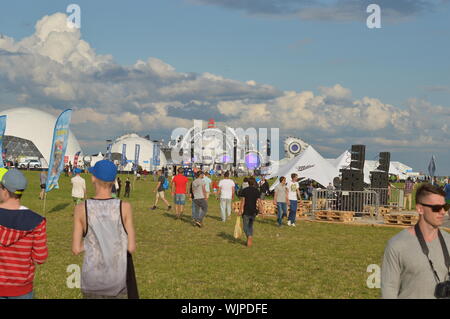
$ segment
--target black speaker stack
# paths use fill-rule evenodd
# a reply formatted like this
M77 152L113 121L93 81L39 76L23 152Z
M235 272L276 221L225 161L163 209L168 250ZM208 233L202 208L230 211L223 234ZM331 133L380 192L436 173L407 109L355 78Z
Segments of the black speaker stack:
M341 208L344 210L359 212L362 212L363 208L363 203L360 199L360 193L349 193L345 194L345 191L364 191L364 176L363 172L365 159L365 145L352 145L351 150L351 159L350 168L340 170L341 174L341 190L344 191L341 196L343 197L339 199Z
M365 145L352 145L351 150L351 159L350 168L346 169L341 169L342 176L341 181L341 189L344 191L362 191L364 188L364 176L363 172L365 159Z
M379 157L379 165L375 171L371 171L371 188L378 189L388 189L389 183L389 176L390 156L390 152L380 152ZM380 205L388 205L388 200L387 191L380 191L379 193L380 201Z

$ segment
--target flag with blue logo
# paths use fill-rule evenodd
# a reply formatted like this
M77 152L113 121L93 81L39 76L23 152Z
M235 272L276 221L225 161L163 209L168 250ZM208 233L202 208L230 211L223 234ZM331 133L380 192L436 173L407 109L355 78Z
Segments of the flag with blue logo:
M3 168L4 166L4 158L3 153L4 155L3 148L3 139L6 127L6 122L7 116L5 115L1 116L0 117L0 153L2 156L2 160L0 160L0 168Z
M126 153L126 146L128 145L124 144L122 146L122 152L121 165L124 166L127 164Z
M429 175L432 177L434 177L434 176L436 169L435 157L433 154L432 157L428 166Z
M140 148L140 144L136 144L135 147L135 156L134 167L136 171L138 169L139 161Z
M60 175L63 170L64 166L64 157L66 152L69 136L69 127L71 118L72 110L68 109L61 113L56 122L54 130L51 153L50 158L45 191L48 192L54 189L59 189L58 180Z
M110 143L109 145L108 143L107 149L106 156L105 154L105 159L111 161L111 155L112 147L112 143Z
M153 156L152 161L154 166L159 166L160 164L160 149L158 144L156 143L154 143L153 146Z

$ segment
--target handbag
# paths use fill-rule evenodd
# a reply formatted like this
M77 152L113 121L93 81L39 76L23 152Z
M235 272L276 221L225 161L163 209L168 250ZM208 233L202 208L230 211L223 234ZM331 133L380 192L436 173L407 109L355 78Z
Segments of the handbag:
M127 253L127 266L126 281L127 287L128 299L139 299L139 296L135 272L132 256L128 251Z
M237 239L241 237L242 235L243 230L242 229L242 225L240 216L237 216L236 221L234 232L234 238Z

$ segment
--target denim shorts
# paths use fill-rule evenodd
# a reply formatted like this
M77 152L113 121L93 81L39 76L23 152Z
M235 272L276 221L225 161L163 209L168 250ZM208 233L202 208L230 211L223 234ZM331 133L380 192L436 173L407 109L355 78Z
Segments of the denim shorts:
M186 198L185 194L175 194L175 200L174 200L176 205L185 205L185 198Z

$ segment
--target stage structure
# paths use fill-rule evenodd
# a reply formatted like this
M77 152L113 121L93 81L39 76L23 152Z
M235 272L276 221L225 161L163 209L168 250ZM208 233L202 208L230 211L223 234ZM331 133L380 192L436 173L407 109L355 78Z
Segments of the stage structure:
M269 162L270 150L270 141L269 137L255 130L249 129L245 130L239 129L234 129L227 126L221 128L217 127L214 119L210 119L207 128L203 128L202 121L194 121L194 126L178 136L172 136L172 140L169 142L168 147L171 151L171 161L176 164L179 162L183 165L194 165L204 170L229 170L241 172L253 172L258 170Z

